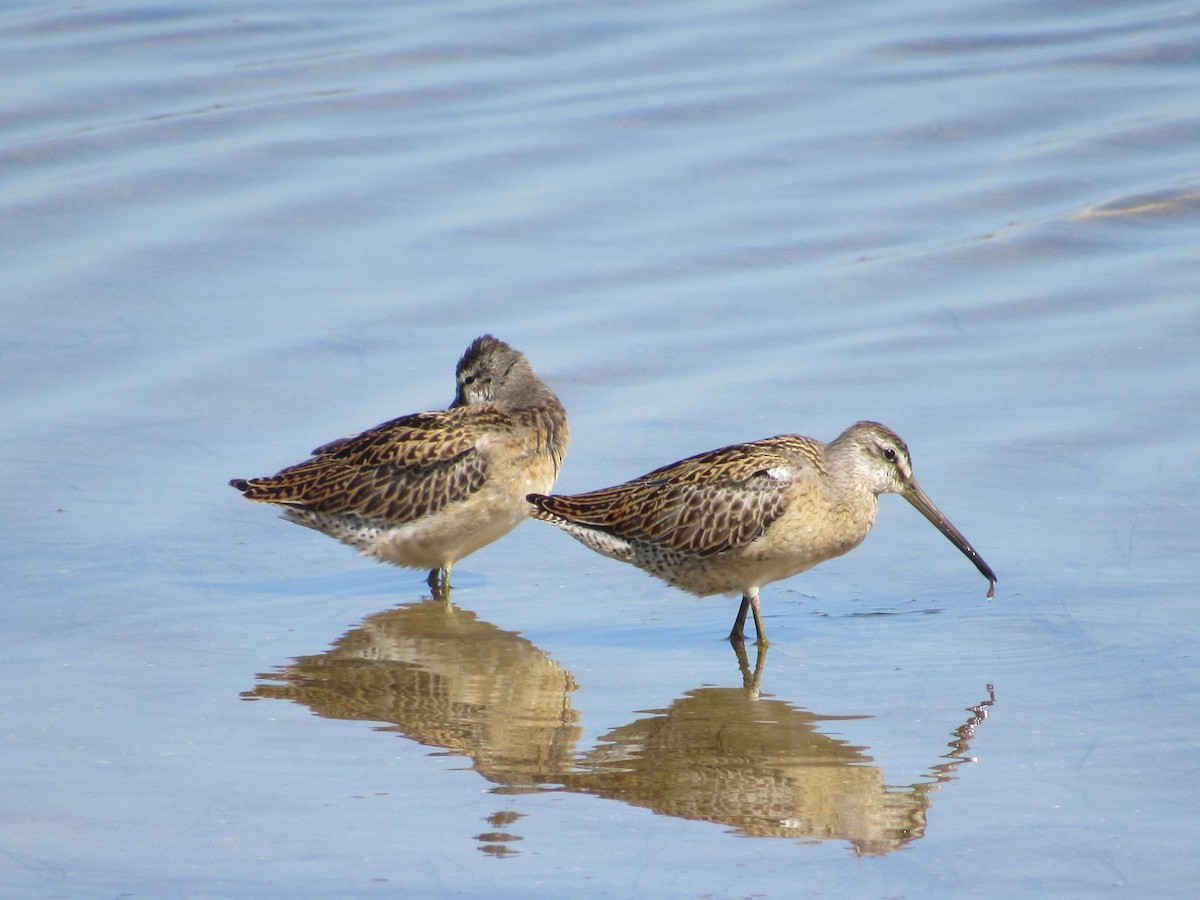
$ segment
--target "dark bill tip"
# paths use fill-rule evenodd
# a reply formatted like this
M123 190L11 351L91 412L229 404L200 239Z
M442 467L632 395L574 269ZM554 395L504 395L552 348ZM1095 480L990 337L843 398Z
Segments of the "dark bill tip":
M933 503L914 479L906 484L907 490L901 493L910 503L966 556L970 559L977 569L990 582L986 598L994 599L996 579L995 573L968 541L950 522Z

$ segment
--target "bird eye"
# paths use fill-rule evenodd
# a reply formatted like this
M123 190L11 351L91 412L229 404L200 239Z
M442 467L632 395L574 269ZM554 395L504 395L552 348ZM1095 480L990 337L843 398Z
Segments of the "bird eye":
M890 447L883 448L883 457L890 462L895 462L897 458L897 454L895 449Z
M469 385L474 383L477 379L477 375L467 375L463 380L463 385Z

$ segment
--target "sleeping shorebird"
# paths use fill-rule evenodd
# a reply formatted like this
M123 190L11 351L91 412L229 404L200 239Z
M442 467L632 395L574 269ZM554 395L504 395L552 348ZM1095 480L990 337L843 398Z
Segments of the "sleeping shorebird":
M508 533L530 514L524 497L531 491L550 491L561 467L570 436L565 413L558 398L533 370L523 354L488 334L474 340L458 362L455 399L449 409L407 415L315 449L311 458L271 476L230 481L246 498L282 506L285 518L331 536L379 560L404 567L430 569L428 583L439 596L448 593L451 568L459 560Z
M743 643L746 614L752 610L759 645L768 644L761 617L759 591L765 585L797 574L859 546L875 522L879 493L898 493L912 504L972 561L989 582L988 598L994 597L995 574L969 543L929 499L914 477L908 447L895 433L879 423L857 422L828 445L800 435L782 435L714 450L670 464L624 484L576 495L529 494L534 517L555 525L599 553L632 564L680 588L700 596L741 593L742 601L729 640Z

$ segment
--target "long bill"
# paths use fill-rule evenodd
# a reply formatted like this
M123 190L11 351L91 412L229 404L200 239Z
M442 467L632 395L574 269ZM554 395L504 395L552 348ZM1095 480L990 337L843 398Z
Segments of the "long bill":
M910 479L906 482L901 495L907 500L963 553L989 581L989 588L986 596L990 599L994 597L996 577L993 571L966 539L938 509L915 480Z

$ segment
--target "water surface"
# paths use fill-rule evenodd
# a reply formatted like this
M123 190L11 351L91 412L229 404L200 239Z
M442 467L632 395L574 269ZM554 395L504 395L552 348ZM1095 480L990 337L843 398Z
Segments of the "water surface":
M0 893L23 896L879 896L1187 896L1193 885L1197 609L1191 564L1200 527L1196 463L1200 432L1197 289L1200 20L1186 3L665 3L289 3L9 5L1 15L0 372L6 500L0 610L5 816L0 828ZM490 331L523 350L568 406L574 439L559 488L596 488L723 443L794 431L829 439L858 418L883 420L908 440L922 484L1000 575L995 601L973 567L903 502L885 496L875 533L854 553L763 591L771 652L741 661L725 641L735 603L686 596L534 522L458 565L451 609L429 603L421 575L383 567L239 499L225 480L275 471L326 440L451 400L453 363L473 336Z

